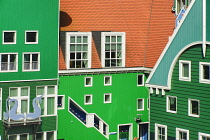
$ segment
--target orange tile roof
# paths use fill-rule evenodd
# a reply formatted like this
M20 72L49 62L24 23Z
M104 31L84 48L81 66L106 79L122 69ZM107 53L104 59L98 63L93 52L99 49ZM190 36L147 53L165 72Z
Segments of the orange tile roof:
M172 34L174 26L175 20L174 13L171 12L171 8L173 5L173 0L93 0L89 1L85 0L60 0L60 9L61 13L60 20L60 31L78 31L82 32L101 31L126 32L126 67L153 67L166 44L168 40L168 37ZM94 40L92 46L92 68L101 68L100 55L97 51ZM63 54L66 53L60 52L60 69L66 69Z

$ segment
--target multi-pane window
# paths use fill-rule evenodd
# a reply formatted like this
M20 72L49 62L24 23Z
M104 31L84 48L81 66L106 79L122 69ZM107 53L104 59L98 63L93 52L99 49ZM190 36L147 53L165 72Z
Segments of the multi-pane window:
M41 115L56 115L57 103L57 86L40 86L38 87L37 88L37 97L41 97L39 96L43 95L41 105Z
M92 95L90 94L86 95L84 95L84 104L88 105L91 104L92 104Z
M166 101L167 105L167 112L176 113L177 111L177 97L173 96L167 96L166 100L167 98L167 103Z
M179 60L179 80L190 81L191 79L191 61L189 61Z
M89 32L67 32L66 35L67 39L66 40L66 48L67 52L66 57L66 64L68 69L86 68L90 68L91 66L91 33Z
M112 99L111 98L111 93L105 93L104 96L104 103L111 103Z
M112 85L112 77L110 76L104 76L104 85L107 86Z
M155 140L167 140L167 126L166 125L156 124L155 125Z
M8 140L29 140L29 135L27 134L17 134L13 135L8 135Z
M176 140L189 140L189 130L184 129L176 128Z
M36 140L56 140L55 135L55 131L48 131L46 132L40 132L36 133Z
M25 43L28 44L37 44L38 42L38 31L26 31L25 34Z
M84 81L85 87L91 87L92 85L92 77L85 77Z
M143 86L144 84L144 75L142 74L138 74L137 77L137 86Z
M123 32L102 32L102 67L124 67L125 65L125 33Z
M16 31L3 31L3 44L16 44Z
M137 110L139 111L144 110L144 99L137 99Z
M28 113L29 111L29 87L11 87L9 90L9 97L12 99L16 99L18 101L18 105L17 112L19 114ZM10 103L10 107L11 109L14 105L14 102L13 101L11 105Z
M199 75L200 79L200 82L203 83L210 83L210 63L202 62L200 62L199 65L200 72L199 70L200 77Z
M199 132L199 140L210 140L210 134L202 133Z
M26 71L38 71L40 66L39 67L40 63L40 54L38 53L24 53L23 56L23 70Z
M1 72L6 71L17 71L17 61L18 57L17 57L18 55L14 53L15 54L11 53L13 54L0 54L0 61L1 59L0 66L1 64L0 69L0 71L3 71Z
M188 115L191 116L195 117L199 117L200 112L198 111L200 111L199 108L199 100L193 99L188 99Z

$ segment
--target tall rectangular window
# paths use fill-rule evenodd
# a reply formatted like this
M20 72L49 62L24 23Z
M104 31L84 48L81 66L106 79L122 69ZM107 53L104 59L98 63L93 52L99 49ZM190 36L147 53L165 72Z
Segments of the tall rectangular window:
M89 95L84 95L84 103L85 105L89 105L92 104L93 100L92 102L93 98L92 100L92 94L87 94Z
M36 52L32 53L24 53L23 56L23 71L39 71L40 67L40 53L35 53Z
M144 75L142 74L138 74L137 77L137 86L144 86Z
M105 93L104 96L104 103L111 103L112 101L111 95L113 94L109 93Z
M167 112L176 113L177 111L177 97L173 96L167 96L166 100L168 101L166 101L167 105Z
M125 32L102 32L102 51L101 49L102 58L101 56L102 67L125 67Z
M91 32L67 32L66 35L66 65L68 69L76 69L87 68L91 68Z
M92 87L92 80L93 82L92 77L85 77L84 81L85 87Z
M199 65L199 79L201 83L206 83L210 84L210 63L204 62L200 62Z
M137 111L141 111L144 110L144 99L142 97L141 99L137 99Z
M189 130L184 129L176 128L176 140L189 140Z
M38 31L25 31L25 44L38 44Z
M195 99L188 99L188 115L194 117L199 117L200 113L200 110L199 107L200 109L199 105L199 103L200 105L199 100Z
M112 85L112 76L104 76L104 86L108 86Z
M16 31L3 31L3 44L16 44Z
M166 125L156 124L155 125L155 140L167 140L167 126Z
M17 53L6 54L2 53L1 55L0 53L0 62L1 60L0 64L1 66L0 65L0 70L1 72L8 71L12 71L10 72L15 71L17 71L17 65L18 57Z
M187 81L191 81L191 61L179 60L179 80Z
M16 99L18 103L17 113L19 114L28 113L29 111L29 87L11 87L9 90L9 97L12 99ZM10 109L12 106L11 104Z
M65 96L63 95L58 95L57 106L58 109L64 109L65 103L64 104L65 98Z
M56 115L57 113L56 114L57 106L57 86L53 86L54 85L50 86L38 86L37 89L37 97L40 97L38 96L43 95L41 105L41 111L42 115L46 116L47 115Z

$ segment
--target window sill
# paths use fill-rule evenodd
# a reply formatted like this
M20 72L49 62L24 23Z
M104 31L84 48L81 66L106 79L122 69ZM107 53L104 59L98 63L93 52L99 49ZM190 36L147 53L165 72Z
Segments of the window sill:
M165 112L172 113L176 114L177 112L178 111L174 111L168 110Z
M16 44L16 42L10 42L6 43L4 42L1 44L5 45L14 44Z
M199 82L201 83L210 84L210 80L205 79L201 79Z
M179 77L179 80L182 81L191 81L191 78L185 77Z
M144 111L144 109L137 109L137 111Z
M32 72L41 71L39 69L37 70L23 70L23 72Z
M18 70L8 70L6 71L5 69L4 71L0 71L0 73L11 72L18 72Z
M192 114L188 114L188 116L193 117L199 118L199 115Z

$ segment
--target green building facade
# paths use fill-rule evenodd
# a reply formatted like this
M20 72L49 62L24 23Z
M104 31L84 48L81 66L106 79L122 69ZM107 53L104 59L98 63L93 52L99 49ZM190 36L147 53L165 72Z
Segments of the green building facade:
M0 109L0 118L2 122L0 126L0 133L1 139L18 140L32 140L37 139L44 140L46 139L55 140L57 135L57 92L58 70L58 23L59 1L55 0L51 1L46 0L30 1L32 0L9 1L3 0L1 2L1 14L0 18L1 22L0 28L1 32L0 36L1 40L0 51ZM30 114L36 113L35 104L41 106L41 115L34 119L26 117ZM34 98L42 96L39 105L37 102L33 105ZM23 116L23 118L19 118L19 120L11 119L15 116ZM11 116L12 110L16 111ZM7 118L7 113L11 115ZM49 63L50 61L54 63Z
M192 0L189 6L181 20L179 25L176 28L169 42L166 46L162 54L146 82L146 86L149 87L150 93L150 140L177 140L181 139L188 140L201 140L210 138L208 123L209 119L208 103L209 93L208 86L209 88L209 64L210 60L209 41L209 20L208 16L210 12L209 9L209 1L203 0Z

